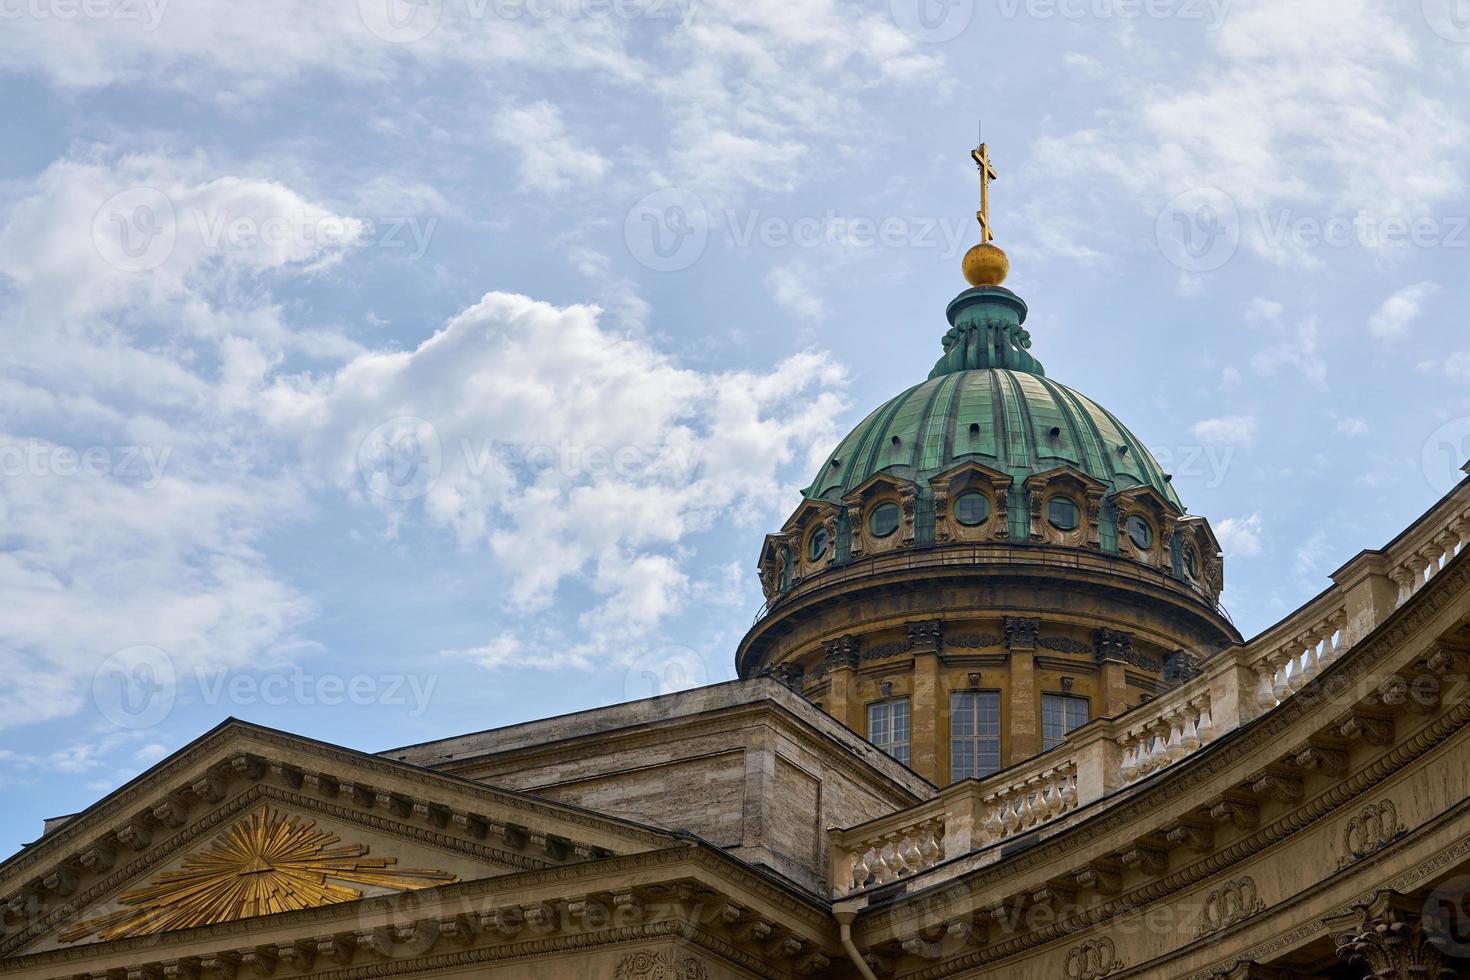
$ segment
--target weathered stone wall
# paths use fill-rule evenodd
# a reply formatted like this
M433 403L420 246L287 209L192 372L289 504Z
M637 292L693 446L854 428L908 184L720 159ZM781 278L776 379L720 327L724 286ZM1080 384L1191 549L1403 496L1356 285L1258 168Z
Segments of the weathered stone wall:
M686 831L732 851L739 858L773 869L814 892L827 894L827 828L851 826L893 812L932 795L934 788L791 691L768 678L720 685L396 750L384 755L659 827Z

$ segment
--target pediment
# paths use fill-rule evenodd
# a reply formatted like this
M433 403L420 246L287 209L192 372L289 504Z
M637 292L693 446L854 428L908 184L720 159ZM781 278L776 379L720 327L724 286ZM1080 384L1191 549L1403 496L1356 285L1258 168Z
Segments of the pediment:
M633 823L271 730L230 720L0 864L0 958L187 929L224 926L233 921L529 871L544 870L670 846L674 836Z
M997 489L1008 489L1013 481L1011 476L993 468L972 460L966 460L930 478L929 483L936 488L947 488L967 480L977 480L984 482Z
M1129 508L1139 507L1152 512L1159 517L1178 517L1181 513L1177 507L1152 486L1141 484L1116 492L1112 497L1120 507Z
M1026 489L1033 491L1055 484L1064 484L1073 486L1089 496L1101 497L1107 491L1107 485L1072 466L1066 465L1028 476L1024 483Z
M806 499L793 513L783 526L783 534L789 535L794 532L798 532L807 526L808 522L815 520L822 521L829 517L836 518L839 508L832 502Z
M844 502L850 506L863 503L872 498L881 494L891 494L902 495L906 492L912 493L914 487L913 483L885 472L879 472L868 479L844 497Z

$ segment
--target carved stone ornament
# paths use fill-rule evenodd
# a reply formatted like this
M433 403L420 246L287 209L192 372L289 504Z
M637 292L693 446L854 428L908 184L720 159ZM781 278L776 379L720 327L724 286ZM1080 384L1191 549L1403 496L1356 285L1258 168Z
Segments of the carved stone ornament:
M1004 630L1006 642L1009 647L1017 649L1029 649L1035 647L1040 627L1040 620L1036 618L1012 617L1004 617Z
M147 885L121 894L122 910L85 921L61 934L62 942L75 942L97 933L103 940L145 935L291 910L311 908L362 898L363 892L340 882L408 890L459 881L457 876L436 870L394 867L395 858L368 858L366 845L342 845L337 835L316 828L315 823L264 806L214 839L208 847L185 858L182 870L157 874Z
M1449 980L1455 974L1446 968L1442 953L1430 940L1422 927L1423 903L1389 890L1379 891L1370 901L1357 903L1347 912L1324 920L1340 957L1365 969L1374 980Z
M1236 924L1262 911L1265 907L1252 877L1247 876L1226 882L1211 891L1205 900L1198 935L1204 936Z
M1389 799L1366 805L1348 821L1343 838L1343 854L1338 867L1344 867L1387 846L1405 832L1399 821L1395 805Z
M692 956L678 956L666 951L638 951L627 955L620 962L614 974L614 980L708 980L708 971L700 960Z
M1106 937L1098 937L1086 941L1069 951L1064 968L1064 977L1068 980L1098 980L1120 970L1124 966L1117 954L1115 945L1111 939Z

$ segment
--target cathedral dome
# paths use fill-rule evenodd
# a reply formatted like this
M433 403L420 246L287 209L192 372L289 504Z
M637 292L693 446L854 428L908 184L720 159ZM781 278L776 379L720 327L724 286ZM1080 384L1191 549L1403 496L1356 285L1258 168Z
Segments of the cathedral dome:
M881 472L919 485L964 461L974 460L1009 476L1019 485L1031 476L1069 466L1107 486L1108 493L1140 486L1150 486L1171 504L1183 510L1168 477L1144 445L1115 416L1079 392L1038 374L1002 368L983 368L946 373L908 389L875 410L840 442L803 495L837 502Z

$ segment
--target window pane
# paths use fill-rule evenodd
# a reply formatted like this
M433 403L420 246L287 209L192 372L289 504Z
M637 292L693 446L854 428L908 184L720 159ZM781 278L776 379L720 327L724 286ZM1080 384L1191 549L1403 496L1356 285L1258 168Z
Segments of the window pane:
M951 775L954 780L988 775L1000 769L1000 694L992 691L951 691Z
M889 701L870 704L868 708L868 723L869 741L907 766L909 759L909 703L907 699L895 699Z
M1042 700L1043 750L1053 749L1063 742L1068 732L1086 723L1089 719L1089 703L1086 698L1058 695L1044 694Z

